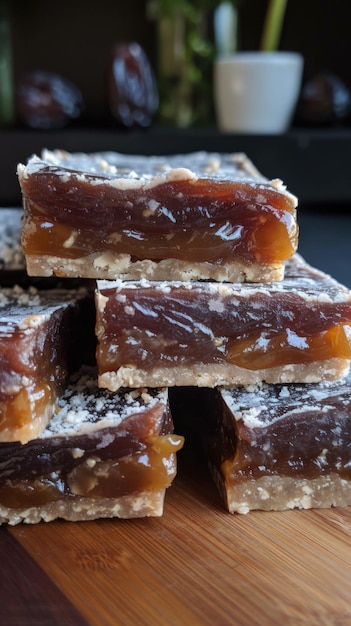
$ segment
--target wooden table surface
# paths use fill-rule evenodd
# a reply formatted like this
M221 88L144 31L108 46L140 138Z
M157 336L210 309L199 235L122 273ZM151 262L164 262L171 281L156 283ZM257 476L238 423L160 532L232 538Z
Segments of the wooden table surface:
M0 591L0 625L5 626L68 626L89 624L94 626L165 625L315 626L345 626L351 624L351 508L313 511L253 512L245 516L231 515L225 511L202 459L185 448L179 455L179 471L174 485L168 490L163 517L134 520L104 520L82 523L54 522L0 529L1 578Z

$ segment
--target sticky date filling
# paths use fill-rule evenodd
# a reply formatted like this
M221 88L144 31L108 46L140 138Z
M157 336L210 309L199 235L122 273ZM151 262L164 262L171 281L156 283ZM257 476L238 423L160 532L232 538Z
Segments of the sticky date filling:
M351 423L343 399L338 400L334 398L329 400L331 407L308 410L301 405L291 406L291 414L279 417L279 408L271 421L265 427L249 428L243 420L234 420L230 410L223 401L218 409L215 430L215 436L212 442L210 437L208 446L213 464L221 469L228 485L240 484L243 480L260 478L264 476L285 476L312 480L324 475L334 473L346 480L351 480L350 458Z
M128 494L151 490L157 491L167 488L171 483L176 473L175 454L182 446L183 438L169 433L152 437L147 441L138 441L129 434L115 436L113 428L105 428L97 434L70 438L54 437L50 439L32 441L22 447L18 444L0 444L0 500L3 506L18 508L25 506L37 506L64 498L71 498L79 496L95 498L117 498ZM105 446L106 439L111 442Z
M48 254L65 258L78 258L96 252L108 251L117 254L129 254L135 260L148 259L158 261L164 258L173 258L185 261L220 263L231 260L268 263L281 262L289 258L296 250L298 233L293 209L284 196L269 189L257 189L257 195L263 196L264 202L253 201L240 183L201 180L166 183L143 191L119 190L106 184L94 185L93 177L86 176L86 182L76 182L74 176L67 183L61 177L52 175L51 168L22 181L26 205L33 226L27 230L24 242L24 253L32 255Z
M240 297L236 294L231 297L218 297L218 301L204 288L203 292L179 286L168 293L153 287L145 288L141 286L136 289L122 289L117 293L101 288L101 295L108 298L102 308L97 326L99 342L98 347L98 360L100 373L126 364L147 369L159 366L189 365L197 363L228 363L252 370L292 363L305 363L337 357L347 359L351 358L351 346L343 325L351 322L351 306L350 302L328 303L307 303L296 294L291 297L289 293L280 293L278 297L259 295Z
M230 388L221 387L216 390L204 389L188 389L187 407L191 407L194 424L193 428L206 453L209 464L221 478L226 490L252 481L252 492L255 492L255 482L263 478L310 480L336 475L347 481L351 481L351 423L350 414L351 392L351 378L350 373L345 379L332 383L276 385L254 385L246 387L241 386Z

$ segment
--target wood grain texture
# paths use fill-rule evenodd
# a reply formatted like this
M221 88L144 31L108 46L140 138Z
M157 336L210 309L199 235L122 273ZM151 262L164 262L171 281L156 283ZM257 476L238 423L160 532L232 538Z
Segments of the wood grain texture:
M5 527L0 529L0 553L1 557L0 578L0 625L5 626L62 626L87 626L87 622L84 618L39 566L36 562L11 535Z
M253 512L246 516L233 516L225 512L205 467L199 461L180 454L180 470L176 482L167 493L164 517L129 521L109 520L81 523L55 522L33 526L17 526L8 531L79 613L92 626L144 625L160 626L207 625L268 626L284 624L288 626L345 626L351 624L351 508L316 511L291 511L280 513ZM25 581L30 572L24 563L22 577Z

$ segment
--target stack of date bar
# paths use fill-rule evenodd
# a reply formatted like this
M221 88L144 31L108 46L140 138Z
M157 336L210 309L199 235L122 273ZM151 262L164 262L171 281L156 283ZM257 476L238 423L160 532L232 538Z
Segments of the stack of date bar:
M60 279L60 288L70 280L94 281L94 331L85 329L97 339L96 356L97 380L82 370L54 394L58 409L53 417L46 417L34 437L20 442L15 437L0 446L0 507L3 521L13 522L60 518L81 519L109 516L161 515L165 488L171 484L176 470L176 452L182 447L182 436L174 435L167 390L193 391L196 402L193 421L199 438L203 440L211 469L230 512L319 507L351 504L351 433L349 364L350 358L351 293L332 278L306 264L298 254L297 201L279 179L268 181L244 155L199 153L165 157L145 157L115 153L85 154L46 151L17 168L24 206L22 241L28 274L46 280ZM76 329L65 342L65 357L71 350L83 360ZM55 382L63 361L50 368L51 356L35 382L45 382L45 366L50 372L50 380ZM46 303L38 314L20 322L19 327L39 329ZM61 328L56 333L56 344L65 335ZM52 415L52 401L45 415Z

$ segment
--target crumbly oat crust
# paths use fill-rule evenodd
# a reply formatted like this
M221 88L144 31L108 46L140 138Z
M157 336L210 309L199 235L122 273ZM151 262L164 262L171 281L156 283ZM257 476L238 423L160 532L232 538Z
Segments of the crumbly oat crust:
M188 262L170 258L157 262L149 260L133 261L129 255L117 255L105 253L67 260L58 257L42 255L26 255L27 268L29 275L47 277L54 276L72 278L79 276L95 279L102 278L112 280L117 276L123 280L134 280L145 279L157 281L169 280L170 275L176 281L205 280L236 282L259 282L282 281L284 274L284 264L253 264L247 265L235 262L219 264L207 262Z
M92 498L76 497L72 499L60 500L36 507L28 507L21 509L12 509L0 505L0 524L6 523L10 525L16 525L20 523L36 524L41 521L48 522L58 519L63 519L69 521L84 521L103 518L121 518L125 519L152 516L161 516L163 512L165 490L138 493L115 498Z
M298 382L309 383L318 382L323 379L328 380L340 380L348 373L350 366L349 360L335 358L324 361L302 364L292 364L258 370L249 370L228 364L210 364L185 367L161 368L155 368L151 371L143 370L130 367L121 367L115 372L106 372L99 376L99 386L114 391L126 386L135 387L145 386L156 387L162 383L163 386L186 386L209 387L239 385L247 385L254 384L264 381L268 383L289 383Z
M273 511L293 509L329 508L333 506L345 507L351 504L351 481L342 478L336 474L330 474L312 479L303 479L280 476L269 477L265 476L257 480L245 480L242 484L230 487L225 491L221 480L215 472L214 478L230 513L248 514L251 510Z

